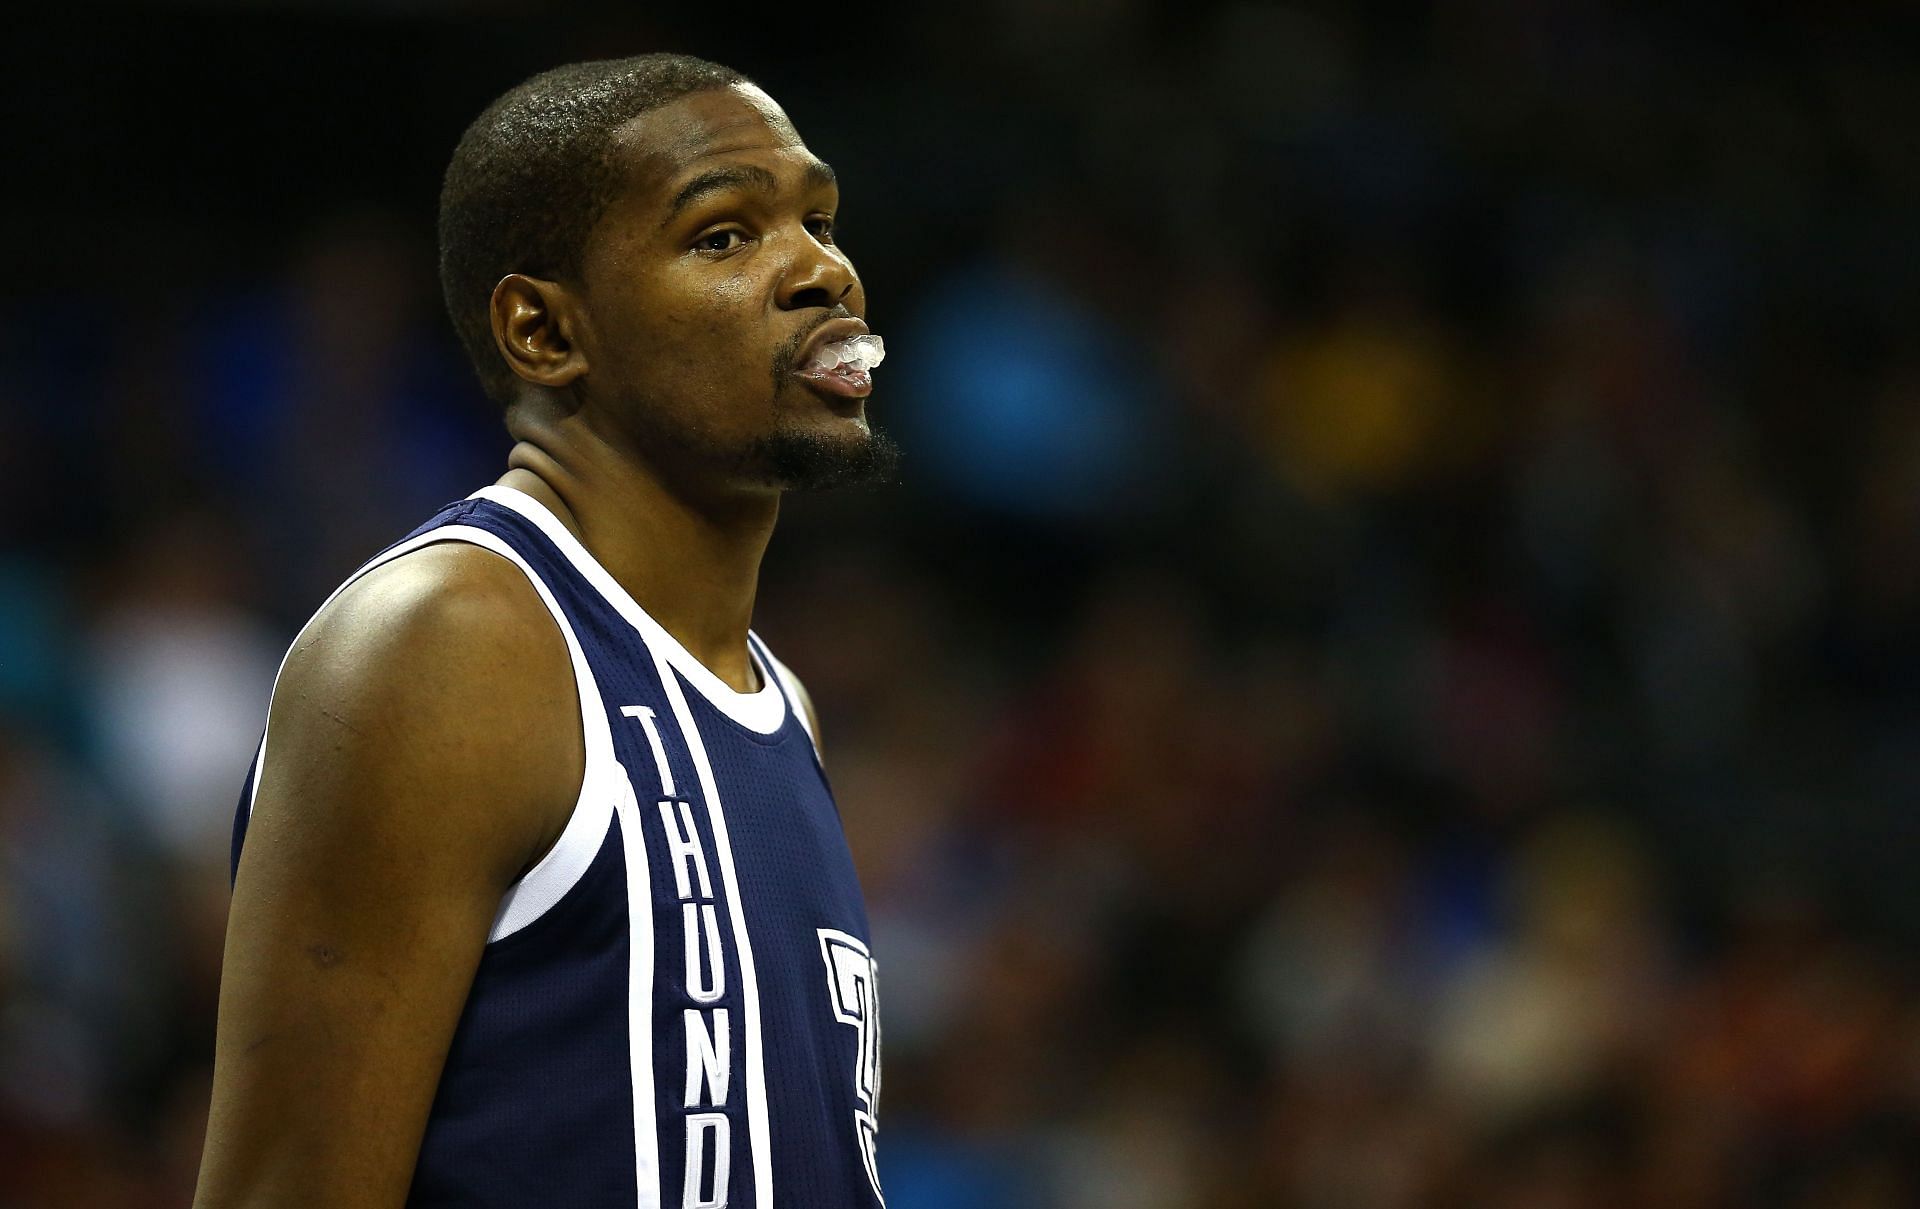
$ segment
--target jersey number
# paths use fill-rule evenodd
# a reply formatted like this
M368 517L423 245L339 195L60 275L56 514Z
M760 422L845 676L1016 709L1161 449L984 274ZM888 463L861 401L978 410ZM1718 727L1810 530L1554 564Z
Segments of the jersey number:
M874 963L865 944L844 932L821 928L819 935L827 975L829 1000L835 1019L856 1029L857 1044L854 1075L855 1102L854 1126L865 1169L877 1200L884 1206L876 1165L875 1148L881 1074L880 1035Z

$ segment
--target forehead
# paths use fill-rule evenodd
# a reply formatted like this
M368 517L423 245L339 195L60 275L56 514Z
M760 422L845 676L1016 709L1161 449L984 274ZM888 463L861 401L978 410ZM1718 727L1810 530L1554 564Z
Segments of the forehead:
M748 84L696 92L632 118L613 131L613 153L626 162L631 198L642 205L664 205L677 181L724 161L796 158L809 163L813 158L788 117L765 92Z

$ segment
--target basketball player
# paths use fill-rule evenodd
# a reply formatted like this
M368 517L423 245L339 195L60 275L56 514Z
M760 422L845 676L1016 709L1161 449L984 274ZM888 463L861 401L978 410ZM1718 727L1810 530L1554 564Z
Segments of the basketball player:
M784 491L884 478L893 449L864 416L879 340L867 334L863 286L834 237L837 185L772 99L733 71L689 57L650 56L569 66L533 78L495 101L460 139L441 193L441 270L451 317L514 442L505 474L376 557L325 603L286 656L238 814L210 1125L196 1203L202 1207L506 1206L836 1209L883 1204L874 1162L880 1039L866 918L801 686L749 630L759 568Z

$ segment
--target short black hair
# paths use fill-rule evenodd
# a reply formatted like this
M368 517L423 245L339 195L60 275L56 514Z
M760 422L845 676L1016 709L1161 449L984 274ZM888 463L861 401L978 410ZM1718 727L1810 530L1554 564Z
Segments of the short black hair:
M533 76L496 99L470 124L455 148L440 194L438 229L441 286L451 320L488 396L504 407L514 396L517 381L495 348L489 313L491 293L502 277L517 272L552 278L576 273L586 237L623 184L610 153L613 131L632 118L695 92L752 83L734 69L686 55L657 53L561 66Z

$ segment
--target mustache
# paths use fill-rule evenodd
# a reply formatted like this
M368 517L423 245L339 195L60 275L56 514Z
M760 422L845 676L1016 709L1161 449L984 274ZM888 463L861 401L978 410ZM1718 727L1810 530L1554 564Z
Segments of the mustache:
M827 323L837 319L851 319L856 317L844 304L836 304L817 320L790 338L776 351L773 363L773 377L776 384L784 382L785 377L798 368L801 351L817 331Z

